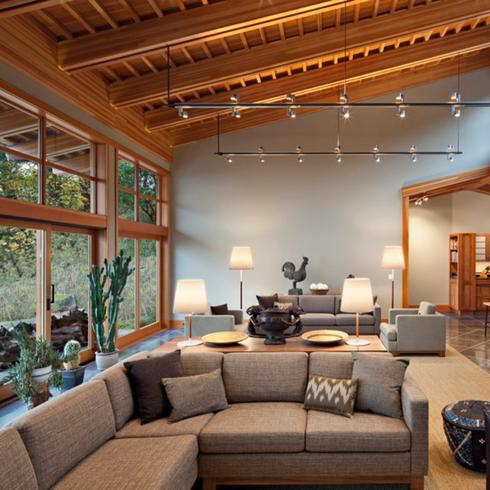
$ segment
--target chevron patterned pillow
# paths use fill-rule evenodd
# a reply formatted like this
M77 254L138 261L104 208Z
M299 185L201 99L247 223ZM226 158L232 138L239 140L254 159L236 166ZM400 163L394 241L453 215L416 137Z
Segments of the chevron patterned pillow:
M339 379L317 375L311 375L306 392L304 405L305 409L310 409L324 411L349 417L351 417L353 413L357 390L357 379Z

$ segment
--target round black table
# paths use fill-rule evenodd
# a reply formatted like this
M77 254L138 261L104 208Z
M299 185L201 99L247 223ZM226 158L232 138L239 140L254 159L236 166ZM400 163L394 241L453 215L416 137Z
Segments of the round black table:
M442 411L442 415L444 424L444 430L449 444L458 462L465 467L472 470L480 472L485 472L487 463L485 453L486 449L485 438L485 428L484 415L485 411L490 411L490 402L478 400L463 400L446 406Z

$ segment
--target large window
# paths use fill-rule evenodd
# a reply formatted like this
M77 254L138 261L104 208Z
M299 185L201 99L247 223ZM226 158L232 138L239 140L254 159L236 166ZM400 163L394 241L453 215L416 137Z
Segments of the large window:
M143 163L124 154L120 154L118 162L118 214L120 218L128 220L157 225L167 226L167 210L168 202L167 179L166 175L157 173L145 167Z
M0 98L0 197L14 199L84 212L95 212L95 184L98 180L96 172L94 144L89 141L46 119L27 112Z

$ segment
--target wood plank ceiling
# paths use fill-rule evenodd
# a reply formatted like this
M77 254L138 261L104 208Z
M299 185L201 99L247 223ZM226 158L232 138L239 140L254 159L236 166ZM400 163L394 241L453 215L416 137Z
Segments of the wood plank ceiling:
M0 5L0 19L15 16L29 16L45 34L57 43L57 67L75 77L87 72L97 75L107 86L107 102L117 108L133 108L140 112L142 124L147 132L162 134L174 146L213 136L216 132L217 110L192 110L188 119L180 119L175 110L166 108L168 96L170 101L228 102L231 93L238 93L242 102L263 102L284 101L287 93L294 93L299 101L336 101L345 77L351 100L360 100L400 90L452 75L490 66L490 0L327 0L86 0L47 0L36 2L25 0L8 0ZM231 118L229 111L221 111L223 132L241 130L287 117L284 110L262 110L246 109L240 119ZM167 69L170 64L170 88L167 87ZM312 111L302 108L297 115ZM441 94L442 100L449 94Z

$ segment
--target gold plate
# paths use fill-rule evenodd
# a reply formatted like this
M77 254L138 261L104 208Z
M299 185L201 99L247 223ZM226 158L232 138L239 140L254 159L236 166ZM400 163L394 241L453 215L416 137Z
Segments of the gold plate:
M248 335L245 333L237 331L224 331L222 332L216 332L209 334L203 336L202 339L204 342L217 345L230 345L235 344L248 338Z
M339 343L347 338L348 338L348 334L342 331L332 330L312 330L304 333L301 337L303 340L314 344L329 345L333 345Z

